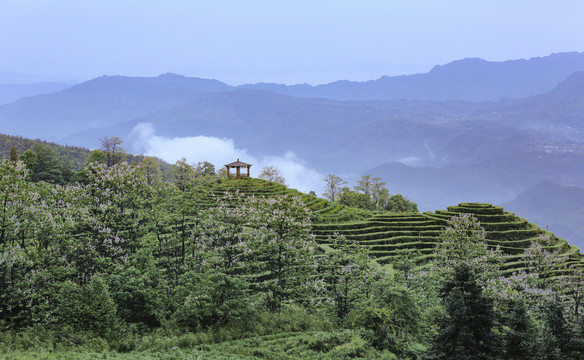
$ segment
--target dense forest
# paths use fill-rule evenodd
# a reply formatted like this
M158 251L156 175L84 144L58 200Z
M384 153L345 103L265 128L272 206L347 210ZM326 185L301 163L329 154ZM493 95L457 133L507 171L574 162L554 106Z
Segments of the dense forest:
M290 359L294 358L477 359L581 359L584 355L584 323L580 307L584 290L584 273L579 251L551 234L488 204L469 204L433 214L419 214L415 205L400 195L391 195L380 181L365 176L353 190L343 186L342 179L330 174L327 178L327 200L263 179L230 180L208 163L188 164L184 159L162 171L158 160L146 157L130 162L115 137L102 139L103 149L92 151L78 167L71 166L48 144L34 144L28 149L14 147L0 162L0 352L11 358L121 358Z

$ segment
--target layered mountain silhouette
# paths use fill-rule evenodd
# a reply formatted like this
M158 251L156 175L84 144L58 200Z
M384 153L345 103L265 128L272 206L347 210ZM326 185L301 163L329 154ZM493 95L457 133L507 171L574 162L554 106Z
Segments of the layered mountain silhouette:
M24 98L12 103L0 106L0 125L5 133L49 140L59 140L73 133L91 128L111 126L161 109L170 108L184 104L205 93L230 90L229 86L218 81L186 77L172 74L166 74L153 78L114 76L103 76L54 93Z
M40 82L42 83L24 84L0 84L0 105L10 103L16 101L21 98L34 96L42 94L47 94L62 90L71 86L71 84L55 82Z
M458 60L442 66L435 66L429 73L392 77L384 76L376 80L364 82L339 81L323 85L311 86L306 84L287 86L279 84L262 84L245 85L246 88L264 90L300 97L323 97L340 100L370 100L411 99L440 101L453 100L478 101L494 101L506 98L522 98L542 93L551 89L559 82L575 71L584 71L584 53L572 52L554 54L544 57L533 58L528 60L513 60L502 62L491 62L476 58Z

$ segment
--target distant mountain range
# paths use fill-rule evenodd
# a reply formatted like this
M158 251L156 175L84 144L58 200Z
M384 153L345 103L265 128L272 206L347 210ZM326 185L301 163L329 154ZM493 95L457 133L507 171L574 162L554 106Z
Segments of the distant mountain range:
M306 84L289 86L263 83L242 86L251 89L265 90L297 97L322 97L340 100L372 100L411 99L441 101L452 100L477 101L494 101L506 98L523 98L548 91L575 71L584 71L584 53L573 52L553 54L545 57L534 58L527 60L513 60L502 62L491 62L476 58L463 59L441 66L435 66L429 73L392 77L384 76L376 80L364 82L339 81L323 85L311 86Z
M230 90L229 86L218 81L184 77L172 74L167 74L154 78L114 76L106 76L97 78L54 93L24 98L12 103L0 106L0 124L4 132L34 138L40 138L53 141L61 139L73 133L91 128L111 126L158 110L182 105L205 93Z
M471 101L500 100L506 98L523 98L548 91L576 71L584 71L584 53L558 53L546 57L500 62L490 62L479 59L469 59L459 60L443 66L436 66L429 73L404 76L386 77L366 82L339 81L319 86L265 84L245 85L239 88L267 91L284 95L307 98L321 97L336 100L388 100L397 99L442 101L446 100ZM0 105L0 124L4 132L29 137L39 137L51 140L59 140L77 132L98 127L108 127L141 117L153 112L178 106L183 106L205 93L231 91L235 88L216 80L192 78L171 74L166 74L155 78L137 78L121 76L103 76L54 93L23 98L13 103ZM423 111L420 116L426 118L428 111Z
M490 62L478 59L466 59L435 67L426 74L391 77L365 82L340 81L318 86L303 85L253 84L236 88L218 81L167 74L152 78L105 76L52 93L24 98L9 104L0 105L0 132L88 147L96 147L100 137L116 135L128 141L137 123L152 123L158 136L173 137L205 135L232 139L237 146L259 156L292 151L320 173L357 174L369 173L383 177L392 193L403 193L426 210L442 208L453 203L474 201L504 204L542 181L552 181L562 186L581 186L584 181L584 53L562 53L539 58L501 62Z
M54 82L40 82L42 83L24 84L0 84L0 105L10 103L16 101L21 98L26 97L34 96L42 94L47 94L62 90L71 86L71 84Z

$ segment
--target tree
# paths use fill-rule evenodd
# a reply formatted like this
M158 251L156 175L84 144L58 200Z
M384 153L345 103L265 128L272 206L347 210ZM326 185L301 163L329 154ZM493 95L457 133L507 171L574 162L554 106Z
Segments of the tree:
M372 182L371 175L363 175L356 186L354 187L355 191L360 191L368 198L372 197L371 196L372 186Z
M62 165L55 152L51 147L39 143L35 143L32 148L32 150L36 155L36 165L32 171L31 181L44 181L52 183L60 184L64 183L62 171Z
M59 304L59 309L58 311L61 322L71 326L76 330L90 331L99 336L109 336L115 328L117 323L116 306L104 281L101 277L96 275L90 281L87 285L83 286L78 285L69 281L62 284L62 288L58 298Z
M319 274L322 274L322 281L326 290L326 298L327 303L334 313L340 322L356 307L358 303L367 300L367 293L370 292L371 284L379 273L379 269L371 263L367 248L361 246L356 242L347 240L345 237L337 235L329 241L333 250L326 253L319 270Z
M390 196L384 209L393 212L417 212L419 211L416 203L408 199L403 197L404 196L400 194L396 194Z
M124 159L125 155L125 149L120 146L123 142L119 137L115 136L110 137L103 137L100 141L102 150L106 156L106 163L108 167L110 167L120 162Z
M495 313L492 299L485 295L474 267L467 263L461 262L455 266L453 271L442 287L440 296L446 313L439 319L439 330L430 350L433 359L452 359L456 360L485 359L495 358L495 354L499 347L497 338L493 332L493 327L495 323Z
M215 169L214 165L206 161L201 161L203 162L198 162L194 170L195 172L195 176L198 177L207 177L216 175Z
M142 168L146 177L147 182L150 184L157 182L161 180L161 173L160 166L156 160L152 157L147 156L143 160L141 164L141 168Z
M38 162L38 155L31 149L26 149L28 150L24 151L22 155L20 155L19 160L23 162L28 170L28 174L31 178L34 171L34 169L36 169Z
M325 192L322 194L331 201L338 201L342 185L347 183L340 177L333 174L328 174L324 180L326 184L325 187Z
M205 250L218 256L216 267L228 274L241 265L243 259L241 258L242 254L245 250L245 244L249 241L248 234L245 229L248 224L251 210L249 206L250 202L244 200L243 194L236 192L228 192L223 195L215 198L216 202L214 206L206 210L202 213L202 217L205 221L200 225L200 236L203 240Z
M379 349L386 349L397 355L399 359L408 359L421 358L421 348L413 344L421 342L423 319L421 308L408 288L397 286L386 278L381 278L373 283L371 296L365 301L360 304L349 319L354 324L371 331L370 339L373 345Z
M246 199L249 210L249 240L244 244L247 261L255 265L258 273L266 272L266 279L257 285L265 294L267 307L272 311L279 311L284 301L292 300L306 301L311 281L316 269L315 256L316 243L311 232L310 212L299 197L279 195L270 197L257 197L253 196Z
M87 167L89 202L89 207L99 221L92 226L91 239L100 256L108 259L108 265L118 264L125 261L126 256L138 250L142 236L149 230L147 226L151 214L148 210L152 207L148 201L152 196L154 189L146 180L142 169L138 166L120 163L108 168L105 164L93 163Z
M386 183L380 180L382 178L373 178L372 181L371 196L373 201L375 205L376 210L380 210L384 208L389 198L389 190L385 187Z
M339 200L338 200L341 204L353 207L370 210L374 210L374 205L371 200L371 198L362 193L350 190L350 187L342 187L339 196Z
M464 263L479 267L483 275L493 277L496 275L501 257L500 250L498 249L489 250L486 240L486 233L477 218L469 214L460 214L451 219L448 226L441 233L438 238L438 243L434 251L435 265L445 268L457 266L457 264Z
M564 315L565 309L559 298L554 298L546 304L543 313L543 323L540 341L541 352L538 358L545 359L571 359L582 358L571 356L573 335L571 326L569 326Z
M86 165L88 165L95 162L100 163L106 164L107 163L107 159L106 155L103 150L99 149L93 151L92 152L89 156L86 161Z
M32 148L27 150L18 158L25 163L30 172L29 175L29 180L34 182L43 181L51 183L60 184L64 184L63 170L71 169L67 165L67 164L59 160L55 151L47 145L39 143L35 143Z
M273 182L276 182L280 184L285 185L285 178L281 175L280 170L272 166L267 166L262 169L262 170L258 177L258 178Z
M414 276L414 270L417 266L416 262L422 255L421 250L401 249L395 250L395 254L392 258L392 265L395 270L400 271L397 275L398 279L403 281L406 287L410 287L411 285L412 278L419 278L418 276Z
M568 273L559 279L560 293L563 294L572 310L572 315L577 322L580 315L580 310L584 297L584 268L579 264L570 264L568 268Z
M550 236L540 233L537 239L532 240L529 247L524 249L522 258L527 262L529 270L529 274L538 287L542 289L555 286L556 282L553 278L553 274L564 261L565 257L562 253L561 247L553 247L554 244Z
M526 304L522 299L511 299L504 304L504 308L501 315L503 347L503 359L526 360L537 358L536 353L536 341L538 333L537 323L532 317Z
M16 162L18 159L18 152L16 148L14 147L12 147L9 152L9 160L13 162Z
M171 168L171 172L173 180L176 186L181 190L185 190L188 186L194 182L195 176L195 172L192 166L188 164L185 158L182 158L176 162Z

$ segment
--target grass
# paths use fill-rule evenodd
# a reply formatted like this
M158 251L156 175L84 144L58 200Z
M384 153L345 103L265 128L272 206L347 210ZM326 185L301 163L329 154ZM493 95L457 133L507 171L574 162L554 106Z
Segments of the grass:
M358 331L348 330L333 331L283 332L281 333L213 343L201 343L201 338L194 334L187 334L172 337L164 336L149 336L141 340L136 340L136 349L129 352L120 352L109 349L97 350L87 346L51 349L41 348L8 350L0 353L0 359L28 360L33 359L45 360L62 359L118 359L122 360L133 359L281 359L394 359L393 354L386 351L379 351L372 347L361 335Z

